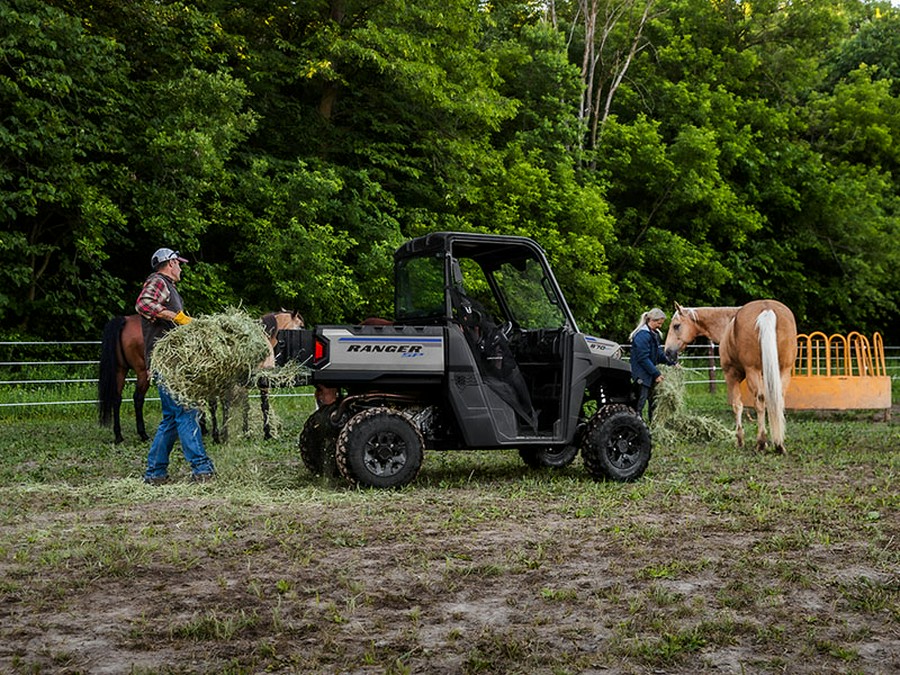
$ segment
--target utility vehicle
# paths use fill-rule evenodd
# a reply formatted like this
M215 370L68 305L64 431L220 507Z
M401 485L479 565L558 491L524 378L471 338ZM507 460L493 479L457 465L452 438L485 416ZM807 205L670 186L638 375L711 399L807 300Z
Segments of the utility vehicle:
M309 330L281 331L280 360L297 359L309 366L319 405L304 426L299 443L303 463L314 473L337 473L357 485L395 489L412 481L421 467L425 450L516 449L528 467L567 467L580 451L585 468L593 478L632 482L644 473L651 455L650 431L636 411L629 365L620 358L619 344L581 333L540 245L528 238L441 231L408 241L395 252L395 315L389 320L366 321L363 325L319 325Z

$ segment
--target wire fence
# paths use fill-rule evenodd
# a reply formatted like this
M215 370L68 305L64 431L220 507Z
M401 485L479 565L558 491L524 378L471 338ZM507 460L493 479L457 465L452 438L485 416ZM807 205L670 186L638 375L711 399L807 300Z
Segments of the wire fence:
M16 342L0 341L0 381L0 409L32 408L65 406L98 405L99 354L101 343L97 341L42 341ZM313 397L312 389L304 386L269 392L269 398ZM124 402L132 397L136 379L131 372L132 377L127 377L122 394ZM159 401L158 396L147 395L146 401ZM251 394L251 398L257 398L259 394Z
M6 342L0 341L0 384L0 409L49 406L96 405L100 341L80 341ZM693 386L706 386L714 393L724 383L718 361L718 351L716 345L690 345L679 360L686 372L686 384ZM886 370L894 382L900 380L900 346L885 346ZM313 395L310 386L269 393L271 397L309 397ZM134 385L134 378L128 378L122 399L127 400ZM148 401L158 401L157 397L147 396ZM623 349L627 359L628 351L627 344Z

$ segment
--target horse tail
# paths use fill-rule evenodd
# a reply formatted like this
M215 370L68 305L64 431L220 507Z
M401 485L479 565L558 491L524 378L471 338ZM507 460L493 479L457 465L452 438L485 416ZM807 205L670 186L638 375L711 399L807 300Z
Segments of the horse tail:
M758 316L756 323L758 328L762 360L762 371L766 401L766 409L771 427L773 443L777 446L783 446L785 433L784 394L781 381L776 328L777 318L774 311L767 309Z
M117 378L119 345L120 335L125 322L125 316L117 316L106 323L102 334L98 386L99 424L106 427L111 424L115 405L121 393L118 389Z

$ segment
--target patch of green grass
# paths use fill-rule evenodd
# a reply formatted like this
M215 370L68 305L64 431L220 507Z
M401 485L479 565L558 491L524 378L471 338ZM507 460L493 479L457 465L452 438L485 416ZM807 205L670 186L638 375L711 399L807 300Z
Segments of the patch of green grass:
M198 642L225 641L231 640L241 633L255 628L259 623L259 618L255 616L249 616L242 610L232 613L210 611L190 618L170 627L168 631L171 638Z
M900 579L896 576L886 576L882 579L875 579L864 577L859 578L851 582L843 582L838 584L838 589L842 597L851 609L869 614L890 613L893 621L900 624Z

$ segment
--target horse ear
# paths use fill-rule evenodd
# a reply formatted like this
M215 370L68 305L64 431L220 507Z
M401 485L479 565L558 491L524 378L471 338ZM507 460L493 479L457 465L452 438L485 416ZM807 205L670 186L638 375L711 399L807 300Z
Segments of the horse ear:
M674 307L675 305L676 312L681 312L683 308L682 307L678 302L674 302Z

